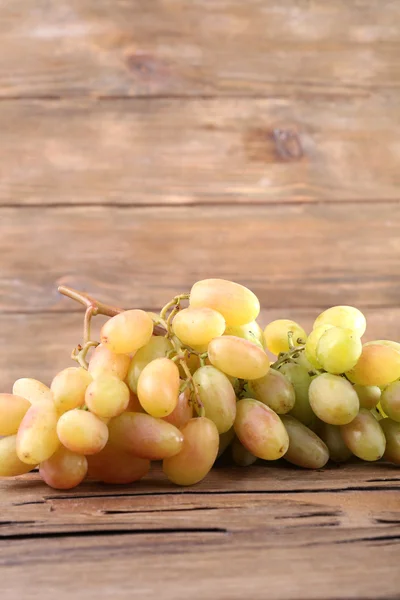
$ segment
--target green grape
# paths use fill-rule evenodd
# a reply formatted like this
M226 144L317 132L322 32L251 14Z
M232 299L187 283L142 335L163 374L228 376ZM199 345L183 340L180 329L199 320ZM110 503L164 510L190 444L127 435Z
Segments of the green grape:
M313 330L314 329L322 325L330 325L352 330L360 337L365 333L366 327L366 319L362 312L356 308L349 306L334 306L321 313L314 322Z
M321 422L318 432L319 437L322 439L328 448L330 458L333 462L340 463L347 461L352 456L352 452L347 447L344 442L340 431L340 427L333 425Z
M394 348L386 345L378 344L368 344L363 346L362 353L355 367L347 372L346 375L351 382L366 386L385 386L400 378L400 353Z
M135 352L149 342L153 332L153 322L150 316L145 311L135 309L122 312L111 318L104 324L101 330L101 343L115 353L120 354L126 354Z
M59 372L54 378L51 384L51 392L52 390L55 405L59 413L65 412L83 405L85 401L85 393L89 385L92 381L92 376L87 370L81 367L70 367Z
M340 427L342 437L346 445L351 451L355 455L359 458L366 461L375 461L380 459L383 455L385 451L386 442L384 433L379 423L367 409L360 409L359 413L353 421Z
M234 428L233 427L224 433L219 435L219 444L218 457L220 457L231 444L235 436Z
M43 400L48 401L53 401L53 395L50 389L46 385L39 381L31 378L21 378L14 383L12 391L14 395L20 396L28 400L31 404L35 404Z
M173 425L179 429L185 425L193 416L193 407L190 401L190 391L187 387L179 396L177 405L171 414L163 418L163 420Z
M88 466L88 478L103 482L107 484L128 484L139 480L147 474L150 468L150 461L148 460L136 457L131 453L117 447L109 442L98 454L87 456Z
M212 365L227 375L243 379L257 379L264 376L269 371L269 360L264 350L252 343L242 338L231 336L222 336L212 340L209 345L208 350L208 357Z
M140 375L146 365L158 358L166 357L167 355L173 348L171 341L163 336L153 336L148 343L136 352L130 364L127 375L126 381L133 393L137 394L137 386Z
M381 395L380 404L385 414L391 419L395 421L400 422L400 381L395 381L385 388Z
M224 332L224 335L228 335L245 339L255 344L264 349L266 346L265 341L264 334L262 329L256 321L251 322L243 325L233 326L227 326Z
M145 411L154 417L162 418L172 413L178 404L180 380L178 368L174 362L167 358L157 358L145 366L141 373L138 381L137 392L140 402Z
M275 320L268 324L264 331L264 334L266 346L273 354L278 355L281 353L285 353L289 351L289 344L288 335L290 331L293 334L292 339L295 346L299 345L298 339L305 341L307 337L306 333L302 327L294 321L286 319L278 319L280 320Z
M17 454L16 446L17 436L15 435L11 435L0 439L0 477L13 477L25 474L33 470L37 466L33 464L28 464L25 462L21 461Z
M128 386L119 378L106 372L104 375L98 377L90 383L86 390L85 399L86 404L90 411L99 417L108 418L114 417L122 413L127 408L130 401L130 392Z
M305 351L302 351L297 354L299 355L292 356L292 360L297 364L303 367L308 371L310 372L315 370L314 366L307 358Z
M203 366L194 373L193 379L197 387L201 401L205 410L205 416L214 422L220 434L224 433L232 427L236 416L236 397L234 389L226 375L212 366Z
M85 456L74 453L64 447L60 447L53 456L40 464L39 473L42 478L48 486L57 489L71 489L77 486L82 482L86 475L88 467L87 460Z
M328 449L324 442L319 438L317 434L293 417L289 415L283 415L281 418L289 437L289 447L283 458L291 463L304 468L315 469L322 468L327 462L329 458L329 454Z
M48 459L53 455L60 445L56 430L58 415L53 401L43 400L30 407L23 418L19 427L16 442L16 447L18 458L22 461L31 464L36 465Z
M257 457L247 450L241 443L238 438L235 437L231 446L232 458L234 463L239 466L247 467L253 464L257 459Z
M384 433L386 441L386 445L385 452L383 458L388 461L396 464L400 464L400 423L388 418L383 418L379 423Z
M109 434L107 425L97 416L88 411L78 409L74 409L64 413L59 419L57 425L57 434L59 439L63 445L72 452L79 454L87 455L94 454L101 451L107 443Z
M325 332L320 338L317 345L316 352L317 360L325 371L334 374L340 374L350 370L355 366L362 352L362 344L360 338L351 330L338 327L332 327Z
M31 406L30 402L24 398L12 394L4 393L0 393L0 436L7 436L16 434L21 423L26 413Z
M288 363L282 365L279 370L290 382L293 385L295 393L295 403L293 408L290 412L291 416L302 422L305 426L311 426L315 420L315 416L311 408L309 400L309 389L312 379L306 368L294 363Z
M221 314L215 310L207 307L195 308L190 307L182 310L174 317L172 325L174 333L183 344L193 347L207 345L213 338L221 336L225 330L225 320Z
M344 425L351 422L357 415L359 408L359 400L356 392L350 382L340 376L324 373L313 379L309 389L309 399L311 407L318 418L327 423L334 425Z
M330 329L334 327L328 324L324 324L315 328L310 334L307 339L305 347L305 356L307 360L314 368L318 369L322 369L322 366L318 360L317 355L317 348L320 338Z
M104 345L101 344L95 348L90 358L88 370L92 377L95 379L99 376L106 374L114 375L122 380L126 378L131 361L130 357L126 354L117 354Z
M251 396L268 406L278 414L284 414L292 410L295 404L296 397L294 388L291 382L286 378L284 374L274 369L270 369L264 377L249 382L248 389Z
M234 282L221 279L208 279L199 281L193 285L190 294L190 306L194 308L207 307L215 310L222 314L228 326L233 325L243 325L256 319L260 311L260 304L258 298L247 288Z
M360 406L362 408L366 408L370 410L376 407L381 397L381 389L377 386L363 386L355 383L354 388L359 398Z

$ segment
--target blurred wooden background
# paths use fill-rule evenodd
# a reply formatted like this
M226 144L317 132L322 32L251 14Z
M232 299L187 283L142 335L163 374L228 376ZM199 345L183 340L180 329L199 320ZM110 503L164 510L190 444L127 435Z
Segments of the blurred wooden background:
M337 303L355 303L369 318L368 338L399 337L400 259L400 3L395 1L355 0L145 0L0 0L0 387L7 390L17 376L28 375L49 381L53 373L68 363L70 349L80 341L81 311L73 303L58 296L56 289L60 283L87 290L102 299L128 307L157 308L176 293L186 291L194 280L209 276L231 278L251 287L261 298L264 322L277 316L298 318L308 327L321 308Z

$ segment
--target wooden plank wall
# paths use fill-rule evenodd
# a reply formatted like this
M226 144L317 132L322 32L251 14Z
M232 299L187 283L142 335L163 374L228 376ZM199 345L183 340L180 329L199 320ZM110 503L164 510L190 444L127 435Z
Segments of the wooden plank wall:
M60 282L88 290L105 300L123 305L156 308L199 278L212 275L232 278L249 286L261 297L264 322L279 315L300 318L308 327L319 309L337 303L354 303L366 312L370 325L367 336L399 338L400 256L400 3L387 0L283 0L267 2L263 0L57 0L0 0L0 388L7 389L19 374L47 379L68 361L70 349L80 338L78 307L57 296L56 287Z

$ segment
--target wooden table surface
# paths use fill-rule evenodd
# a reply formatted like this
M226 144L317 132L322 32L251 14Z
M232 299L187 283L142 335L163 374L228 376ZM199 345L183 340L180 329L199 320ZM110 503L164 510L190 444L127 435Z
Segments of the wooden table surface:
M294 318L309 328L321 309L337 303L360 306L368 318L367 339L400 338L400 3L392 0L145 0L0 0L0 389L8 391L16 377L32 375L48 383L56 372L69 364L70 351L80 340L82 315L78 307L56 293L61 283L88 291L100 299L123 306L155 309L202 277L216 276L233 279L251 287L261 299L263 324L276 317ZM239 469L217 468L203 483L184 491L167 484L156 469L145 484L116 489L87 483L76 491L62 494L41 486L36 473L13 481L1 481L0 586L2 598L168 598L364 598L399 598L399 473L393 466L352 464L315 473L276 465Z

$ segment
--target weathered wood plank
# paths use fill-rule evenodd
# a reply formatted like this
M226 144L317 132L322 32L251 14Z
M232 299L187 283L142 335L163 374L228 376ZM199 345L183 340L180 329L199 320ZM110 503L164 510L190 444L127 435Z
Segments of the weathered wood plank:
M34 204L167 204L258 203L366 200L395 200L399 199L400 121L398 93L357 97L333 101L324 99L187 99L91 101L2 101L0 113L2 143L0 147L0 205Z
M301 93L343 94L366 93L372 89L394 88L400 85L398 58L400 47L400 10L398 3L388 0L334 1L283 0L278 3L249 0L244 4L238 0L190 1L178 0L116 1L62 0L55 3L39 0L16 0L12 3L2 0L0 31L2 50L0 58L0 92L1 96L96 95L119 95L262 94L269 95Z

